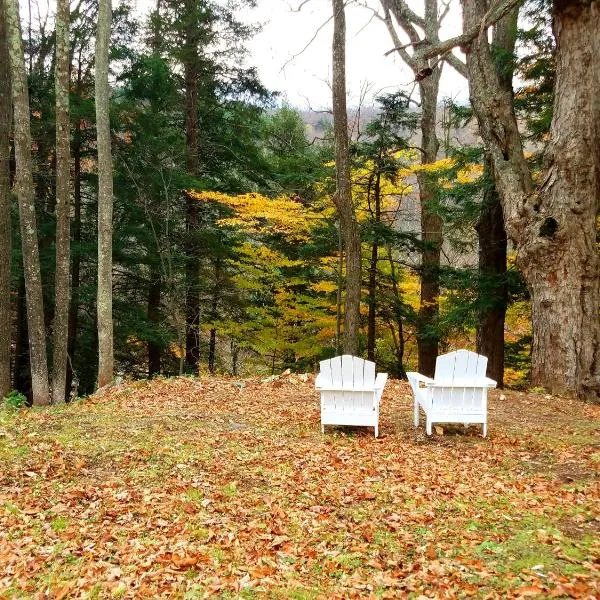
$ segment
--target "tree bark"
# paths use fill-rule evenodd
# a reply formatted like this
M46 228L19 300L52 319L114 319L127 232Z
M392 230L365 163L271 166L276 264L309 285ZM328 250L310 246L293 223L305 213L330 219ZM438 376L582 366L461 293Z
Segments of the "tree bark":
M18 198L22 241L30 354L30 359L32 386L32 401L34 405L47 405L50 400L49 393L43 299L39 254L31 159L31 139L28 90L18 5L17 0L5 0L6 5L9 51L11 66L11 84L14 114L14 139L16 170L15 187Z
M55 308L53 334L53 356L52 399L54 404L65 402L66 396L69 307L70 295L70 127L69 94L70 49L69 44L69 23L70 13L68 0L57 0L56 23L56 71L55 78L56 112L56 256L55 279Z
M73 156L74 163L73 182L74 209L73 230L73 241L75 248L72 259L71 272L71 299L69 313L68 338L68 351L67 358L71 357L67 367L67 381L66 390L68 396L72 393L73 381L75 375L72 362L76 352L79 309L79 299L81 252L80 246L81 242L81 148L82 142L81 137L82 129L81 120L77 120L75 126ZM81 64L78 68L78 81L80 81L81 69Z
M332 0L334 28L332 50L332 85L336 178L336 192L335 196L345 253L346 267L345 301L344 312L344 334L343 345L344 353L354 355L358 354L358 337L360 321L361 271L361 253L359 231L352 199L350 168L347 112L346 101L345 48L345 34L346 30L344 0Z
M100 0L99 5L95 58L95 91L98 167L98 276L97 307L99 360L97 384L99 388L112 383L114 370L112 300L112 230L113 208L113 183L110 126L110 91L108 78L109 66L109 52L111 21L111 0Z
M600 402L600 266L596 238L596 218L600 201L600 105L598 101L600 87L600 0L584 0L577 2L557 0L554 5L554 30L557 44L555 98L550 142L545 153L545 170L541 186L536 191L523 153L511 96L504 88L498 76L484 30L470 45L467 57L471 99L492 165L496 184L503 208L507 233L517 246L517 261L531 292L533 336L532 359L532 382L558 394L572 393L591 401ZM485 0L463 0L464 31L468 31L483 20L486 10Z
M10 135L11 113L10 64L6 19L5 0L0 0L0 399L4 398L11 390L10 370L11 334L11 268L12 246L10 179Z
M476 229L478 234L479 258L478 266L480 283L480 309L476 340L477 352L488 358L487 374L495 380L499 388L503 388L504 368L504 327L508 297L507 270L507 240L501 203L495 187L491 162L485 159L485 189L481 211ZM507 64L507 60L512 61L517 35L518 8L504 17L494 26L493 37L493 46L501 51L496 62L499 81L503 88L512 95L513 65Z
M13 388L31 400L31 375L30 366L29 343L27 324L26 293L24 276L20 278L17 290L16 315L15 348L13 375Z
M377 239L373 242L371 249L371 254L369 266L368 291L367 346L367 356L368 360L375 361L376 332L377 298L377 274L379 247ZM380 224L381 218L381 156L379 156L377 167L378 170L373 188L373 196L375 205L372 215L376 224Z
M198 234L199 222L198 201L186 193L186 241L185 245L186 281L186 367L192 374L197 374L200 357L200 326L199 267ZM197 176L199 168L198 145L198 81L199 77L197 24L193 18L193 2L187 0L186 5L185 47L184 64L185 98L186 168L188 174L193 177Z
M496 381L499 388L503 388L504 366L504 325L508 298L507 277L507 238L504 226L502 208L488 165L486 165L487 177L489 184L485 191L477 228L479 247L479 261L478 266L480 285L480 308L476 339L477 352L488 358L487 375Z
M421 289L417 336L419 372L430 377L434 375L439 346L439 337L437 326L439 311L440 277L440 261L442 241L442 221L431 204L435 201L437 183L426 173L419 173L417 178L419 186L421 213L421 239L423 246L421 254ZM439 145L436 131L437 117L437 103L439 86L440 70L435 68L434 73L420 83L421 107L421 164L431 164L437 160Z

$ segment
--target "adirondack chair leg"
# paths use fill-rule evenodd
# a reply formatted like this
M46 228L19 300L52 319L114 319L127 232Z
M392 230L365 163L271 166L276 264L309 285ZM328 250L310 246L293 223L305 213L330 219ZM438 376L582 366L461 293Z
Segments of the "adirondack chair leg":
M483 423L483 437L486 437L487 433L487 423Z
M378 426L377 424L374 428L375 439L376 438L378 437Z
M322 423L321 427L321 431L323 435L325 431L325 426Z
M419 405L417 401L415 399L414 408L414 423L415 427L418 427L419 425Z
M427 418L426 427L426 432L428 436L432 435L432 422L428 419Z

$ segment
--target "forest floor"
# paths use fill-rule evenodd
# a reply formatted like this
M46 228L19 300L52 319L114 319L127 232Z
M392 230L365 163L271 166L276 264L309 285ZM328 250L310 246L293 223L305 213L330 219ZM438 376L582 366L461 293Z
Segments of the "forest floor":
M218 378L157 380L122 384L67 406L16 411L0 410L0 598L297 598L486 598L557 597L600 598L600 407L532 393L494 391L490 398L488 439L481 438L480 427L446 427L429 438L412 426L412 403L408 384L390 381L383 395L380 439L374 439L372 429L330 428L321 436L319 424L319 403L313 380L290 375L269 383Z

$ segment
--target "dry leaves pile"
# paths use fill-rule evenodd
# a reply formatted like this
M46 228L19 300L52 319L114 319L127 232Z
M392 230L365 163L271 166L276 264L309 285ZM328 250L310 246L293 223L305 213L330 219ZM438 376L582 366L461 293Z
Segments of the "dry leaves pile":
M480 438L480 428L451 427L429 438L411 425L411 400L407 384L391 382L384 392L380 439L374 439L370 429L328 429L323 437L319 428L319 405L313 382L290 375L274 381L182 378L122 384L85 401L61 408L0 413L0 597L11 598L204 598L311 598L600 597L600 421L600 408L568 400L521 393L491 394L489 439Z

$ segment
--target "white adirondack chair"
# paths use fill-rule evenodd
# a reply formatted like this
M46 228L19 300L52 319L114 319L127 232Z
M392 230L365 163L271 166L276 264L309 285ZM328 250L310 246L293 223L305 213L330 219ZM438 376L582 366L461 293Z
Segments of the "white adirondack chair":
M496 387L496 382L486 376L487 357L465 350L460 350L437 357L434 379L413 372L406 373L414 395L414 425L419 426L419 407L423 408L426 418L426 433L431 436L433 423L447 423L482 424L484 438L487 433L487 389Z
M348 355L344 355L320 362L320 371L315 384L320 393L321 399L321 429L323 433L326 425L340 425L369 426L374 427L376 437L378 437L379 403L387 380L387 373L375 374L375 363Z

